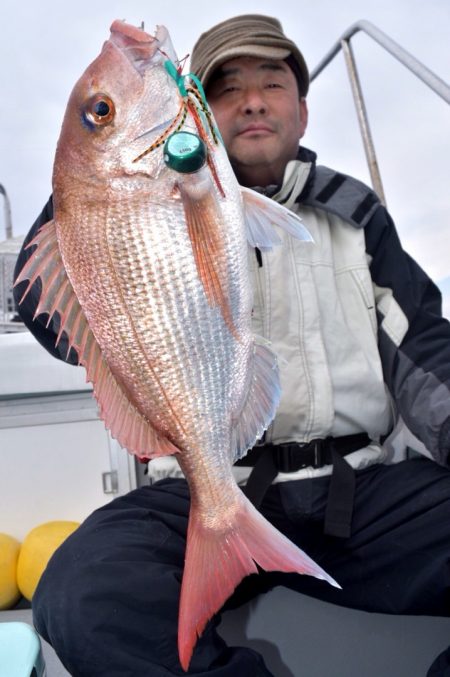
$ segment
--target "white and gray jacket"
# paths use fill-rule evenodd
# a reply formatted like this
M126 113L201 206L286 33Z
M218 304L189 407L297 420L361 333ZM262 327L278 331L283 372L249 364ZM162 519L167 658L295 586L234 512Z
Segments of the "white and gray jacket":
M386 452L381 442L391 430L399 414L439 463L449 465L450 434L450 323L442 318L440 292L420 268L402 249L393 222L373 191L356 180L315 164L315 153L301 148L298 160L288 164L282 186L272 197L299 214L314 238L314 245L300 241L279 230L283 245L249 258L254 281L254 330L269 340L280 357L282 397L276 417L265 438L265 442L280 443L290 441L307 442L313 439L367 432L374 444L345 457L353 467L360 468L386 459ZM310 468L277 476L278 481L329 474L331 465L317 470ZM248 469L242 468L238 472L243 476Z

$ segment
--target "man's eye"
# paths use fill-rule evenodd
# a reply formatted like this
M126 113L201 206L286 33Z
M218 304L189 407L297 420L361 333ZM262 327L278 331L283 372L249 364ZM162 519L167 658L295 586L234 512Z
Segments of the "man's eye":
M267 88L280 88L283 86L280 83L276 82L271 82L266 85Z

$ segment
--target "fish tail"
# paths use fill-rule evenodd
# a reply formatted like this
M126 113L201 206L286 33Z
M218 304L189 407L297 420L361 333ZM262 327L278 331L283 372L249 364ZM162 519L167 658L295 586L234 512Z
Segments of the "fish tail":
M202 633L209 619L218 612L243 578L250 574L258 573L258 567L266 571L278 571L310 575L326 581L336 587L340 587L324 570L265 519L242 494L231 526L221 532L207 527L199 520L197 511L192 506L189 521L187 547L180 602L178 633L178 649L181 666L187 671L197 639Z

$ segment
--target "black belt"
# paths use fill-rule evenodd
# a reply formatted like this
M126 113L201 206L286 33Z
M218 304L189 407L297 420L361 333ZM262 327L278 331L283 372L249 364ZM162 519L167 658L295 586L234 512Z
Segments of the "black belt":
M355 476L352 468L343 457L368 445L371 441L366 433L335 438L317 439L305 444L295 442L276 445L269 444L253 447L245 457L236 462L237 466L254 466L244 489L245 493L255 506L259 507L266 492L279 472L290 473L308 467L319 468L329 464L333 464L333 472L330 483L325 519L325 534L341 537L350 537L355 485Z

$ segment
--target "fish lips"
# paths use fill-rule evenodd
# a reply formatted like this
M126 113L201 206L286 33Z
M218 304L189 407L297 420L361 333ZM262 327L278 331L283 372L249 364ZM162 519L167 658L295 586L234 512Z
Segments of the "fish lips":
M141 28L129 25L122 21L117 20L112 23L110 30L111 32L109 42L118 48L128 59L140 75L144 75L149 66L153 66L157 64L161 64L168 59L177 62L177 57L172 45L170 39L167 29L163 26L157 27L155 36L150 35Z

